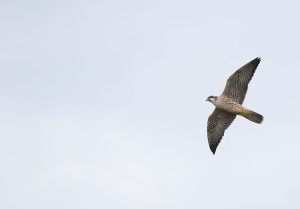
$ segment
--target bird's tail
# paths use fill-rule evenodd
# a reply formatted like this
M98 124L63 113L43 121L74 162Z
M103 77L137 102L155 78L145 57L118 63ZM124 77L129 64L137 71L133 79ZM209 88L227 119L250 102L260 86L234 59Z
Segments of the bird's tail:
M251 121L259 124L262 123L264 118L263 117L263 116L253 111L249 110L243 110L241 114L242 116Z

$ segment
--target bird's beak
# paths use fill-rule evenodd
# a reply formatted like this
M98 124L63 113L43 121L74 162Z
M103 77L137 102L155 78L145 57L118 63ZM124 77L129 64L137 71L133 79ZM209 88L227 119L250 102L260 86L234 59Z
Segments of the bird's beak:
M206 100L207 101L209 101L208 97Z

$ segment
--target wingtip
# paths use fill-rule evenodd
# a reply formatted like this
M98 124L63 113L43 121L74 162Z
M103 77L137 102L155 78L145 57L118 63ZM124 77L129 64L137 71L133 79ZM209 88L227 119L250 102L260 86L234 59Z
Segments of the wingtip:
M217 148L211 148L213 147L210 148L213 154L214 155L215 155L216 149Z
M257 67L260 63L261 61L261 58L259 57L257 57L245 65L249 64L255 66L255 71Z
M253 60L259 61L257 62L260 63L261 59L261 57L258 57Z

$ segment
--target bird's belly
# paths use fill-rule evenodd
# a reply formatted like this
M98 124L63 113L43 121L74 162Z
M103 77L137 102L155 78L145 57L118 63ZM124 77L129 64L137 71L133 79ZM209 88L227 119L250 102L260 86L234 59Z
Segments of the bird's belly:
M221 99L216 102L216 107L220 109L224 110L228 112L236 114L240 114L243 110L243 109L242 105L239 104L235 102L230 100L225 100Z

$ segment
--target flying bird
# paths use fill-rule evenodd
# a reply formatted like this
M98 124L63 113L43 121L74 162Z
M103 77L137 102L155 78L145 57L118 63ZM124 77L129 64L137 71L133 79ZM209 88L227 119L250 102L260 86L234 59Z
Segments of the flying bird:
M211 151L215 154L217 148L223 136L225 131L231 124L236 117L238 115L242 116L251 121L260 124L263 120L263 116L257 113L242 106L242 104L245 98L250 80L251 80L260 62L260 58L258 57L243 66L230 76L227 81L225 88L223 92L220 96L210 96L205 100L212 103L215 107L215 109L208 119L207 126L207 133L208 141Z

